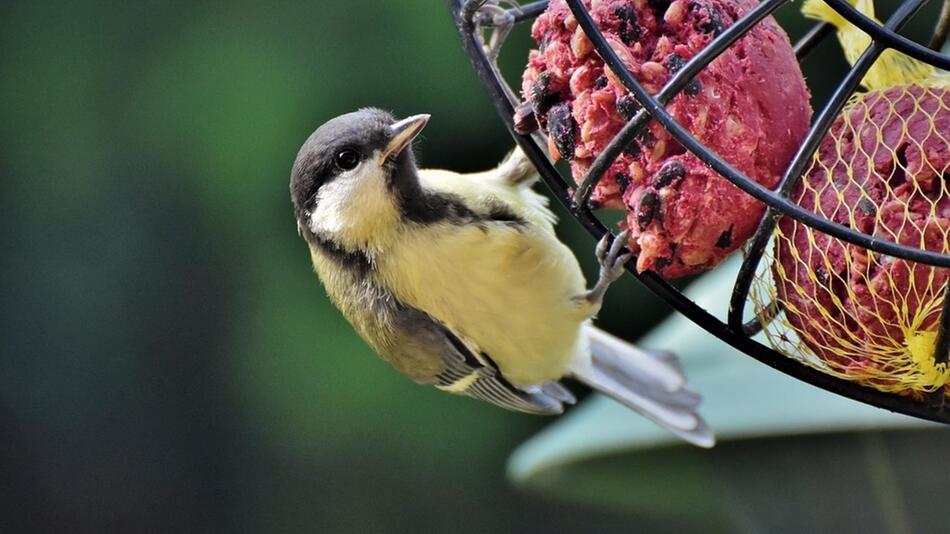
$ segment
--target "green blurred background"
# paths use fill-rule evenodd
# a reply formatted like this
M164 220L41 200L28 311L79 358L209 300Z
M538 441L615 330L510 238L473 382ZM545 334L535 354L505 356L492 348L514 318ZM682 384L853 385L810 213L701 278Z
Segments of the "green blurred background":
M434 116L419 147L423 164L465 171L487 168L503 156L512 144L471 72L444 4L439 1L286 1L271 2L5 2L0 5L0 175L2 179L2 357L0 361L0 515L3 531L390 532L627 532L635 519L515 492L503 478L504 461L513 447L550 420L510 413L413 385L378 361L328 303L311 270L305 245L296 234L287 191L290 166L301 143L323 120L361 106L381 106L401 115L428 112ZM602 324L631 340L654 325L669 309L626 277L608 297ZM805 66L819 102L844 67L836 46L829 42ZM569 219L560 227L592 276L591 240ZM529 43L522 27L504 57L506 72L516 79ZM796 36L805 29L793 6L783 9L782 23Z

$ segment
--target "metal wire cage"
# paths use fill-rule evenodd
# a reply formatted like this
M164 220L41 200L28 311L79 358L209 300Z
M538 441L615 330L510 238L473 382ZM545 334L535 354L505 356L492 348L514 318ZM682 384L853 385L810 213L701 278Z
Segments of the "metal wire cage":
M780 217L790 217L829 236L885 255L940 268L950 268L950 255L884 240L837 223L804 208L790 199L819 145L875 60L887 49L893 49L941 69L950 70L950 57L913 41L897 33L927 0L905 0L883 26L859 12L845 0L823 0L836 12L871 36L871 43L814 118L811 126L775 189L770 190L731 166L697 139L668 113L664 105L680 92L704 68L761 21L791 0L766 0L736 21L690 60L654 95L649 94L628 70L598 28L582 0L565 1L602 60L619 77L625 88L642 106L598 156L579 185L561 175L546 157L540 134L522 135L516 131L513 118L519 100L494 64L491 49L497 51L510 28L496 26L499 17L515 24L530 22L547 8L547 1L538 1L504 10L493 0L446 0L461 37L463 47L503 123L538 169L545 184L594 238L599 239L610 230L593 212L589 202L592 190L621 152L652 120L658 122L683 147L743 191L768 206L754 236L745 244L743 262L735 281L726 321L721 321L683 295L679 290L652 272L638 272L628 264L628 270L648 288L702 328L750 356L786 374L826 390L871 405L923 419L950 424L950 410L942 387L922 401L907 396L889 393L834 376L785 355L753 338L768 321L759 316L747 321L744 317L754 279ZM933 363L945 364L950 356L950 312L945 307L939 317ZM829 23L817 24L793 46L799 61L834 31ZM949 1L937 26L931 47L945 42ZM944 290L944 303L950 303L950 284ZM484 36L486 30L493 30L490 47Z

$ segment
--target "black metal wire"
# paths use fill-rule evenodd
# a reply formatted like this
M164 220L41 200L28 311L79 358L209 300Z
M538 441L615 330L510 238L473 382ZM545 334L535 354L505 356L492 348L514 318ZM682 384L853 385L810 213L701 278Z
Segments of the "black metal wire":
M936 51L940 51L950 35L950 0L944 0L942 4L941 11L934 29L933 35L929 44L930 48Z
M669 114L660 103L647 92L624 66L621 59L611 47L580 0L566 0L579 24L584 30L600 55L628 90L632 92L642 107L668 131L674 139L707 165L738 187L767 205L779 209L785 214L817 230L853 244L890 256L941 267L950 267L950 254L943 254L879 239L834 222L803 208L786 198L776 195L769 189L744 175L707 148ZM724 34L716 38L721 40Z
M825 220L752 181L726 164L668 115L658 99L646 93L617 58L579 0L567 0L579 23L603 59L633 94L647 113L663 125L682 145L733 183L765 204L830 235L882 253L936 266L950 266L950 256L884 242ZM648 288L689 319L715 336L750 356L786 374L831 392L888 410L938 422L950 423L950 412L943 404L939 406L884 392L826 374L754 340L743 332L718 319L683 295L680 291L652 272L637 273L629 262L627 270ZM491 64L482 46L474 15L483 0L446 0L462 39L462 46L501 119L517 143L537 167L543 181L594 238L599 239L608 229L595 217L585 203L576 204L572 192L572 181L565 179L549 161L543 148L529 135L517 134L513 124L514 106L508 99L508 86ZM872 41L907 52L913 56L938 66L950 64L950 57L916 49L921 47L875 24ZM818 24L795 45L796 55L801 58L832 33L830 24ZM663 88L673 95L707 64L694 58ZM724 50L723 42L735 37L737 30L731 33L727 30L708 45ZM833 6L846 17L863 16L848 6ZM909 0L902 9L912 14L923 0ZM950 344L950 335L938 336L938 344ZM535 2L522 7L538 10L542 2ZM942 317L941 322L946 331L950 318ZM755 23L742 28L747 32ZM826 0L830 5L837 0Z
M950 313L942 313L938 328L937 336L935 344L935 350L934 359L936 364L947 364L950 359ZM944 291L944 310L950 309L950 280L948 280Z
M727 29L717 38L687 62L654 97L657 106L661 107L678 94L699 72L720 55L730 46L756 24L789 0L766 0ZM586 206L593 189L623 150L632 142L634 138L646 125L651 115L644 103L640 102L643 107L620 131L596 159L575 193L574 201L577 206ZM638 101L640 95L634 94ZM573 11L575 4L570 4Z
M947 365L950 360L950 311L950 279L947 280L944 290L944 299L935 342L933 359L936 365ZM943 388L937 388L928 398L929 406L933 409L943 409L947 403L947 396Z
M803 140L799 149L785 171L776 192L781 198L788 198L794 188L799 182L806 167L836 118L867 72L886 47L873 40L869 47L859 58L837 88L829 101L819 114ZM749 336L753 335L762 329L764 323L755 319L743 324L743 312L756 271L778 221L783 214L780 210L770 206L746 249L744 260L740 268L730 301L728 321L732 328ZM925 0L907 0L890 18L886 26L890 30L899 30L919 8L923 6Z
M518 24L534 18L541 14L548 5L548 0L542 0L523 5L518 8L509 9L508 12L512 17L514 24ZM475 23L481 25L487 25L491 23L491 16L483 16L475 18Z
M886 30L874 21L858 11L845 0L822 0L840 14L847 20L871 36L872 40L884 44L886 48L893 48L907 55L941 69L950 70L950 56L934 51L892 31Z
M794 44L794 50L796 57L800 60L810 53L822 40L834 31L834 27L829 23L821 23L812 28L800 39Z

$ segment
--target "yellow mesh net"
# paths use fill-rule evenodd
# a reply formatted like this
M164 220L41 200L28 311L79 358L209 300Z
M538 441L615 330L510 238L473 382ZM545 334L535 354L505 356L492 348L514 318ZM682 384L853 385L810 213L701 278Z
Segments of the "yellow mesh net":
M879 254L823 234L786 216L776 227L772 244L762 262L750 295L769 342L780 352L833 375L894 393L931 392L950 384L950 367L935 363L933 350L949 271ZM871 91L853 96L820 145L807 172L791 196L800 206L828 219L883 240L938 252L950 253L950 82L929 66L890 50L880 58L862 82ZM802 9L807 15L834 23L847 57L852 63L870 42L868 36L845 21L819 0L808 0ZM859 0L855 7L873 18L873 6L869 0Z

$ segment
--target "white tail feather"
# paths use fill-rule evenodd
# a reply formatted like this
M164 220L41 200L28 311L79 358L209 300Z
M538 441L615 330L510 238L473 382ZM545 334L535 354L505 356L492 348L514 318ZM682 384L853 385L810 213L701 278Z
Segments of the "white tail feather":
M655 356L593 326L586 326L585 331L588 337L592 358L579 360L571 370L574 377L600 392L618 401L671 431L678 436L698 446L709 447L714 446L715 438L703 419L696 411L700 396L687 387L685 378L676 360L667 354L662 357Z
M634 378L648 384L659 386L668 391L674 391L685 386L686 380L679 368L671 365L668 359L664 361L641 349L592 325L586 325L585 330L593 356L602 359L605 366L616 368L615 370L622 373L634 373Z

